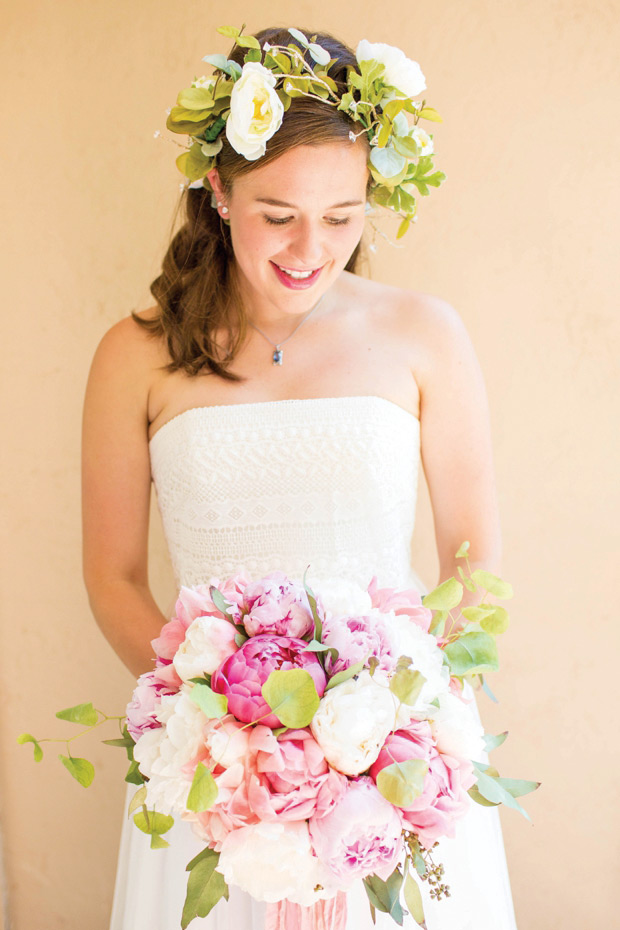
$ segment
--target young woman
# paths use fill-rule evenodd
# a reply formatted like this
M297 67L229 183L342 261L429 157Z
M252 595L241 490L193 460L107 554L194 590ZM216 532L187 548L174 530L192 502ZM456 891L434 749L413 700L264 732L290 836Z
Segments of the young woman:
M148 588L147 539L150 486L153 479L178 582L187 586L244 569L257 577L278 569L300 579L309 563L314 577L341 576L366 584L376 574L382 585L422 586L409 562L420 452L432 500L441 581L456 573L455 553L463 539L469 539L472 567L499 568L500 542L485 389L473 348L457 312L438 298L369 281L356 273L368 199L381 176L368 170L373 141L352 115L315 97L295 97L284 114L270 112L264 86L262 101L249 115L260 123L253 137L232 123L206 146L206 183L194 184L183 194L187 220L172 242L152 290L157 306L123 320L105 333L94 358L84 407L84 573L94 615L120 658L136 676L152 668L152 641L165 621ZM452 890L449 900L425 903L429 930L512 930L514 921L497 812L480 808L465 816L455 840L441 841L441 855ZM111 930L166 930L178 926L185 893L185 864L202 846L184 823L174 827L170 849L151 852L147 838L133 828L124 831ZM220 930L266 930L266 907L233 888L229 898L191 926ZM355 54L332 37L320 34L315 42L335 60L329 71L341 98L346 89L347 69L359 69ZM347 900L347 930L365 930L373 925L362 885ZM294 41L286 30L266 30L256 35L261 45L285 46ZM243 49L236 48L230 58L242 64ZM378 927L391 926L391 920L379 913ZM297 42L312 67L314 58Z

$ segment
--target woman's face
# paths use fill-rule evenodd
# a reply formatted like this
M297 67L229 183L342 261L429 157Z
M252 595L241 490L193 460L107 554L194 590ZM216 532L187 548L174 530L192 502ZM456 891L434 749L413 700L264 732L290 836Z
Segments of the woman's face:
M341 273L362 235L364 224L367 177L367 152L362 144L332 143L297 146L269 163L235 179L230 196L218 196L229 209L230 230L241 287L250 317L275 320L287 315L304 313L314 305Z

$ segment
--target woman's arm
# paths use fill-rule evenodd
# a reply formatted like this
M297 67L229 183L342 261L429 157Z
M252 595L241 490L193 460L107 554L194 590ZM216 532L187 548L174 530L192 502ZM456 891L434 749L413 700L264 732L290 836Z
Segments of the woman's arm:
M148 449L148 393L153 370L153 351L148 344L146 335L132 319L128 317L106 333L96 351L89 376L84 405L82 466L83 554L84 577L92 610L104 634L121 659L136 676L152 668L152 650L149 641L157 636L165 619L155 603L148 586L147 551L150 492L150 467Z
M424 346L421 369L415 372L421 395L421 446L422 460L431 500L440 568L440 582L455 574L461 561L453 557L465 538L470 542L469 556L471 568L482 567L495 573L500 570L501 542L487 398L482 374L471 341L459 316L450 305L437 298L424 298L419 320ZM463 606L472 600L465 590Z

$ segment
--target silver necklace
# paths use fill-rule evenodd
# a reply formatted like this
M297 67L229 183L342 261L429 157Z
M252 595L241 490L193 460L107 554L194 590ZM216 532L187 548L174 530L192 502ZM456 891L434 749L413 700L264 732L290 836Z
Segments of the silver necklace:
M325 295L323 294L314 306L298 324L287 338L276 344L258 327L248 319L249 324L270 343L273 347L272 361L273 365L282 365L283 357L282 347L297 331L306 321L317 308Z

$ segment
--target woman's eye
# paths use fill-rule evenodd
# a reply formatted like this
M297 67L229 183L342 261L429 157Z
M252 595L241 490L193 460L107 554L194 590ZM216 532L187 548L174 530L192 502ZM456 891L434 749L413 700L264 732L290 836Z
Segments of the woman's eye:
M328 222L332 225L345 225L350 222L350 217L345 217L343 218L328 218Z
M292 217L275 218L264 214L264 218L267 223L273 225L283 225L289 223L292 219ZM350 221L350 217L339 218L331 217L327 217L326 222L330 225L339 226L348 224Z
M274 225L283 225L289 222L291 218L289 217L280 218L276 218L265 215L264 218L267 223Z

